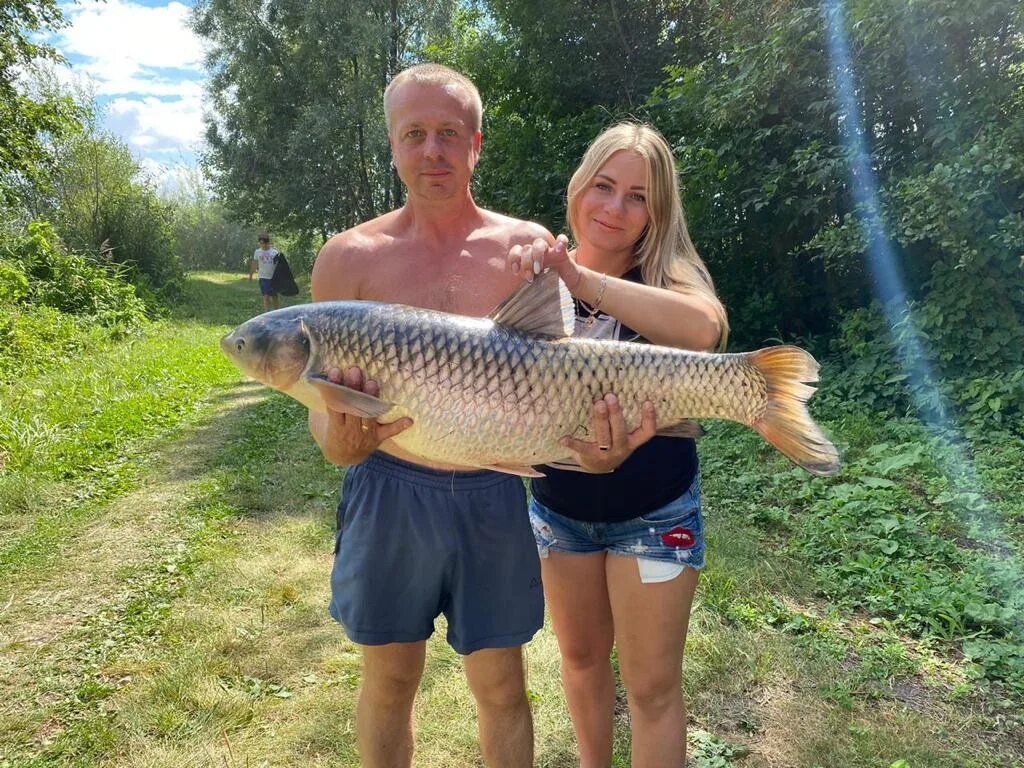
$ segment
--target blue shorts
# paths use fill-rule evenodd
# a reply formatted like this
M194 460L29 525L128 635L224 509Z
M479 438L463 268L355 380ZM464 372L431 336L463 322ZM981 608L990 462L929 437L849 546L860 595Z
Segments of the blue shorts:
M526 509L526 493L521 477L487 471L465 472L435 471L377 452L360 464L348 469L343 482L339 507L336 554L331 578L332 594L330 612L354 642L367 645L423 641L433 634L435 617L443 613L448 620L447 641L459 653L465 655L484 648L516 647L529 641L542 625L544 609L539 560Z
M259 278L259 285L261 294L267 296L273 296L277 295L277 291L274 290L272 286L272 279L268 278Z
M530 504L530 517L538 549L543 558L550 550L579 554L605 552L638 558L641 562L641 576L647 571L651 573L650 581L660 581L658 571L665 572L666 568L655 565L643 568L644 560L700 569L705 566L705 549L699 475L687 491L661 508L624 522L596 523L579 521L556 513L532 497Z

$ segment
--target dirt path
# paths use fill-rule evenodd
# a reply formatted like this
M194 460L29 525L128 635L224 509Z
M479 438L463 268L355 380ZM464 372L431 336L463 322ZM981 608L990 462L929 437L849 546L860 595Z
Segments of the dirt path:
M126 656L140 651L149 639L146 626L133 626L146 604L175 591L177 566L187 554L183 512L199 493L204 477L220 452L237 436L241 411L266 396L266 391L254 385L240 385L195 427L161 451L139 488L109 503L82 528L61 541L59 556L50 567L23 570L13 579L4 579L0 592L0 731L22 735L21 747L30 750L47 747L77 714L85 688L105 684L116 688L131 682L124 679L104 680L103 666L113 655ZM167 610L159 605L157 614Z

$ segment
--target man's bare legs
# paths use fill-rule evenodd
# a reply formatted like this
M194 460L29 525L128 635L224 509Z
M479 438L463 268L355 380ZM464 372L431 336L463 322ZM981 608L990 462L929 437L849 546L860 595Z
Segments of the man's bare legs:
M412 713L414 698L424 669L425 653L425 642L395 643L379 646L361 646L363 657L362 683L357 707L356 726L357 745L362 764L366 768L408 768L411 764L413 748Z
M532 718L525 689L525 680L521 646L512 648L480 650L464 657L464 666L468 682L477 703L480 744L486 764L491 768L530 768L533 764L533 737Z

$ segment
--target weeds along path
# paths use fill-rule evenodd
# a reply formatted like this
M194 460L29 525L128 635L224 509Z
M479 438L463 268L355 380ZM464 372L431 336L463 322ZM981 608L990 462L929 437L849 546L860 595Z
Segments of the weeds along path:
M50 503L33 506L19 496L21 519L15 536L0 546L0 766L93 766L356 765L352 722L360 659L326 611L335 502L340 472L326 466L309 437L301 407L233 375L228 386L215 377L195 376L188 406L161 428L131 434L112 432L117 450L89 454L90 463L63 481L37 464L24 473L25 488L46 487ZM83 376L124 382L147 377L135 366L200 344L213 351L219 334L250 310L236 306L252 287L212 275L195 287L202 296L187 317L137 341L134 352L114 348L81 366ZM460 673L460 659L441 641L432 644L418 711L423 765L456 767L478 762L471 698ZM538 729L550 754L568 755L571 736L560 700L554 640L546 635L532 652L533 692L546 716ZM69 399L67 412L93 411L103 422L120 423L109 403L79 406ZM132 418L156 424L161 416L155 398ZM123 403L139 394L128 384L112 388ZM67 453L44 445L34 456ZM57 424L62 414L46 415L39 423Z
M339 470L326 466L307 433L303 408L233 375L198 376L185 406L162 428L123 442L117 451L91 454L102 492L82 495L90 475L46 480L53 504L37 506L0 551L0 768L71 766L114 768L355 767L353 724L360 656L326 612ZM818 599L805 564L784 553L784 537L769 537L724 500L729 477L709 471L706 486L709 568L702 578L688 643L683 680L690 711L692 768L871 767L905 763L916 768L1020 765L1024 750L972 696L956 661L862 619L834 613ZM417 704L417 767L446 768L480 765L472 700L457 656L444 644L444 624L438 622ZM572 768L578 761L560 684L557 645L548 625L526 649L539 768ZM163 358L174 349L214 344L221 331L254 311L250 284L212 274L193 281L193 302L186 314L152 340L157 353L137 350L141 359ZM626 707L617 708L616 767L630 764ZM700 449L724 455L742 444L723 432ZM103 370L122 369L124 379L159 380L134 370L128 356ZM798 516L800 500L778 498L779 508ZM148 398L149 418L157 424L161 398Z

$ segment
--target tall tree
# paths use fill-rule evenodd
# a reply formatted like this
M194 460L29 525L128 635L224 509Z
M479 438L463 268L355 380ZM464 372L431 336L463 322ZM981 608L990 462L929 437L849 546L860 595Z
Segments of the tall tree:
M564 199L568 178L588 143L600 130L621 117L643 117L651 90L664 79L664 68L680 55L700 58L693 46L673 39L672 30L694 25L702 9L693 3L658 0L483 0L461 4L450 36L429 53L469 74L480 88L485 107L485 149L476 176L476 193L482 203L510 213L539 220L559 231L564 225Z
M5 0L0 8L0 202L9 205L15 204L19 188L45 185L51 157L47 148L47 137L64 135L76 129L79 115L73 100L47 88L31 88L35 81L26 75L37 65L61 60L53 47L37 41L39 36L62 26L63 18L57 0Z
M735 321L737 338L750 345L774 336L833 334L840 317L871 302L875 287L868 244L872 237L884 237L904 278L906 295L914 302L928 298L930 309L918 313L952 372L970 367L970 360L1020 359L1011 347L1021 339L1022 273L1016 264L1024 247L1024 111L1022 84L1024 6L1014 0L924 0L896 4L881 0L850 0L840 4L806 0L708 0L710 24L685 33L701 37L706 57L674 66L652 109L658 124L676 140L694 237L711 262ZM877 186L876 206L885 232L865 231L869 218L857 189L869 181ZM830 33L846 40L850 61L837 61L829 50ZM978 332L971 315L999 325L1000 331ZM854 136L868 153L864 164L856 159ZM845 16L827 14L829 6L842 6Z
M384 87L397 70L407 65L429 34L443 26L454 0L414 3L397 0L355 0L342 7L324 0L207 0L195 8L194 29L211 44L207 60L213 111L207 121L208 152L205 159L219 194L239 217L281 228L314 232L325 236L382 212L398 202L400 191L391 169L381 104Z

